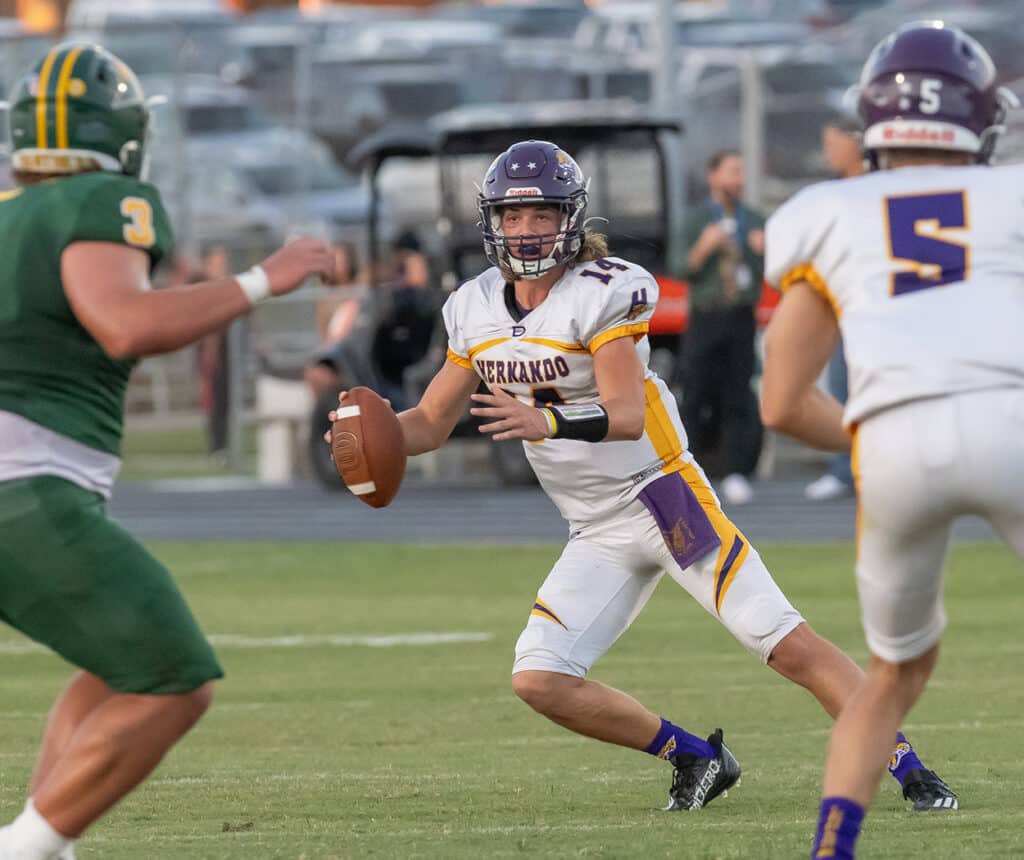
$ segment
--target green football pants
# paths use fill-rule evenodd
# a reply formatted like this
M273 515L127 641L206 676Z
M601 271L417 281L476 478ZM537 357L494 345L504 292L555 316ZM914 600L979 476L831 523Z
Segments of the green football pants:
M145 694L185 693L223 675L222 668L167 569L127 532L107 517L103 498L59 477L40 476L0 482L0 619L99 678L117 692Z

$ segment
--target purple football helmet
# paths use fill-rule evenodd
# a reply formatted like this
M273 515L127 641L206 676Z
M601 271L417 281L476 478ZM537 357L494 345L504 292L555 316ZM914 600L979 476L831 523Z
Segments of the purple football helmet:
M959 29L939 21L921 21L907 24L888 36L874 48L863 68L858 87L859 94L858 111L864 125L864 147L874 160L874 151L887 148L926 148L969 152L981 163L988 163L1003 127L1002 123L1006 110L1017 103L1013 94L995 84L996 70L987 52L976 40Z
M534 279L558 265L570 262L579 254L583 242L585 217L588 199L587 182L575 160L552 142L529 140L516 143L496 158L487 170L478 198L478 206L486 256L491 263L519 279ZM502 230L501 209L511 205L550 205L558 208L560 215L560 230L556 234L504 237ZM546 255L542 254L543 245L553 242L553 249Z

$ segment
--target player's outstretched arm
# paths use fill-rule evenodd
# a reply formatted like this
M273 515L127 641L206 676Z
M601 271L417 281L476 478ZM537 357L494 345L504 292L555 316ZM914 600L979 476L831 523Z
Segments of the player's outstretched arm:
M300 238L277 251L256 268L238 278L234 276L166 290L152 291L149 279L149 256L142 250L111 242L79 241L67 246L61 257L62 285L75 316L112 358L121 359L172 351L191 343L249 311L257 301L294 290L310 275L333 276L333 258L324 241Z
M774 315L765 338L765 360L761 391L761 413L764 424L817 448L834 451L848 451L852 441L842 422L843 406L834 398L819 389L816 382L838 343L838 326L832 307L808 283L797 283L788 289Z
M399 413L398 418L402 427L405 443L405 453L410 456L434 450L442 446L453 430L465 410L471 395L477 388L480 381L477 373L447 360L428 386L417 406Z

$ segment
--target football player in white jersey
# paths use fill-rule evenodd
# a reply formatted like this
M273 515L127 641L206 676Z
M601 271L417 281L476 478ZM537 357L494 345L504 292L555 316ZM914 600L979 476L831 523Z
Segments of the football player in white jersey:
M408 455L434 450L444 443L472 397L482 430L497 439L521 439L541 484L570 525L569 543L541 586L515 651L514 691L536 711L576 733L647 752L675 765L668 809L698 809L736 783L741 770L716 730L706 741L663 719L628 695L586 678L588 671L637 617L665 571L759 659L812 693L830 715L835 716L864 675L844 653L814 633L777 586L756 551L724 514L702 470L689 454L674 397L649 367L648 323L658 297L656 280L639 266L609 255L605 239L586 230L587 184L575 160L551 142L525 140L496 158L484 178L479 203L485 250L493 266L449 297L443 312L449 338L448 358L415 408L399 413ZM940 780L919 781L920 790L955 798ZM491 393L474 394L482 378Z
M1024 165L988 167L1005 111L1016 100L996 87L993 63L976 40L938 21L908 24L881 42L867 60L859 82L859 111L864 124L864 147L875 170L862 177L818 184L798 194L774 214L767 227L767 277L786 293L767 334L761 410L767 424L827 450L852 449L859 499L857 582L871 662L867 681L848 702L834 728L827 764L814 857L852 858L861 820L874 794L899 724L921 693L932 670L946 619L942 603L942 571L952 522L961 514L980 514L1020 554L1024 554L1024 190ZM851 376L846 410L814 386L841 329Z

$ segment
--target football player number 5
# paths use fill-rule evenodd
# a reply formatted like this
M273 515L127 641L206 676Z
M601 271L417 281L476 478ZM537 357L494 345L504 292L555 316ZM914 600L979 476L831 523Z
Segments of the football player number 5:
M155 241L155 232L153 226L153 213L151 205L148 201L140 197L126 197L121 202L120 209L121 215L130 220L123 227L123 235L126 242L132 245L145 248L151 247Z
M892 274L891 293L894 297L946 284L962 281L967 278L969 266L969 247L952 232L967 229L967 204L965 191L888 197L885 201L888 225L889 256L905 270Z

